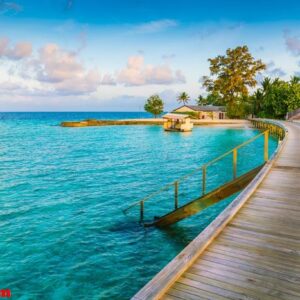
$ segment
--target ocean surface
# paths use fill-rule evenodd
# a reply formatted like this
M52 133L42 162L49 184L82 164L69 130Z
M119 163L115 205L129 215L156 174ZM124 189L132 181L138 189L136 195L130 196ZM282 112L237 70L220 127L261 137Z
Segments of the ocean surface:
M0 289L10 288L14 299L128 299L132 296L211 222L235 197L224 200L200 213L166 229L144 228L138 224L138 209L134 208L125 215L122 209L173 181L259 133L253 129L228 129L220 127L195 127L192 133L176 133L164 132L161 126L119 126L72 128L63 128L58 126L61 121L91 118L113 119L151 117L145 113L0 113ZM261 138L239 152L238 174L262 163L263 158L263 139ZM207 169L208 190L232 178L232 156ZM149 219L173 208L173 191L171 188L145 204L145 218ZM183 204L201 194L201 173L200 170L179 185L179 203ZM270 154L277 147L277 140L270 138Z

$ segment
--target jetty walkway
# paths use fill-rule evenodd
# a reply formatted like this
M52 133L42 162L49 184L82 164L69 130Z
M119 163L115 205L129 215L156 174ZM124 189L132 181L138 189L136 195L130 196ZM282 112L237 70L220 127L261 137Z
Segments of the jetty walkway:
M132 299L136 300L149 299L181 300L198 299L296 299L300 300L300 124L281 122L288 131L274 159L267 164L250 184L221 214L139 292Z

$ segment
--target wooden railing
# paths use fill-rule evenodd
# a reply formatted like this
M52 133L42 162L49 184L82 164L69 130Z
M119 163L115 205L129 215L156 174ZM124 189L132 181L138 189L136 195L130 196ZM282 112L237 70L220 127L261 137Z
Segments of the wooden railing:
M236 179L237 175L238 154L238 150L258 139L259 137L264 136L264 141L263 154L264 162L267 162L269 158L268 156L269 150L268 142L269 140L269 133L277 137L281 140L284 138L285 131L283 127L278 124L260 120L251 120L254 126L259 129L264 129L264 131L252 138L230 150L205 164L200 167L195 169L191 172L186 175L181 177L175 181L162 187L162 188L134 203L122 211L125 213L134 207L139 206L140 216L140 222L144 222L145 208L145 202L148 201L158 195L172 187L173 187L174 191L174 210L178 209L179 205L179 184L198 171L202 171L202 196L206 195L207 187L207 168L224 158L232 154L232 180Z

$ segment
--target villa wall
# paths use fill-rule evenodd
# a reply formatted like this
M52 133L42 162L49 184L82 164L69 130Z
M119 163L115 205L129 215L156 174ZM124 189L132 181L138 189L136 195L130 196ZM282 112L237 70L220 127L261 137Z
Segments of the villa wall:
M205 112L201 111L203 112L199 112L199 118L202 119L221 119L220 117L220 113L223 114L223 119L227 118L226 117L226 113L224 112Z

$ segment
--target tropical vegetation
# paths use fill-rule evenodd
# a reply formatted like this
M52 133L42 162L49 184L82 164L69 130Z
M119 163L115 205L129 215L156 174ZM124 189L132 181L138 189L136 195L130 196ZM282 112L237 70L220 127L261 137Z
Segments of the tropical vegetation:
M182 92L177 98L177 100L178 102L183 104L184 105L188 103L190 99L189 95L185 92Z
M234 118L243 118L249 115L258 117L277 118L284 118L286 113L294 110L300 107L300 77L294 76L288 82L278 78L273 79L266 77L260 82L260 86L256 89L257 81L257 76L261 71L265 70L266 66L261 60L255 60L250 53L247 45L233 49L228 49L225 55L220 55L215 58L209 59L210 65L210 76L203 77L203 86L208 92L207 96L200 95L196 101L197 105L222 105L226 106L228 116Z
M145 111L146 111L154 115L155 118L161 114L163 113L164 106L164 102L163 101L159 96L160 95L151 95L147 100L144 106Z
M285 81L278 78L272 80L271 78L267 77L261 82L261 87L257 89L249 99L250 112L255 116L261 117L272 118L284 118L287 113L296 109L300 107L300 77L293 76L289 81Z
M220 55L209 60L210 64L210 76L204 76L203 81L203 85L207 90L209 92L214 95L220 95L227 108L227 114L231 117L241 117L243 103L249 94L249 89L255 87L257 83L256 76L259 72L265 69L266 65L260 60L255 60L249 51L248 46L240 46L233 49L229 49L226 51L226 55Z

